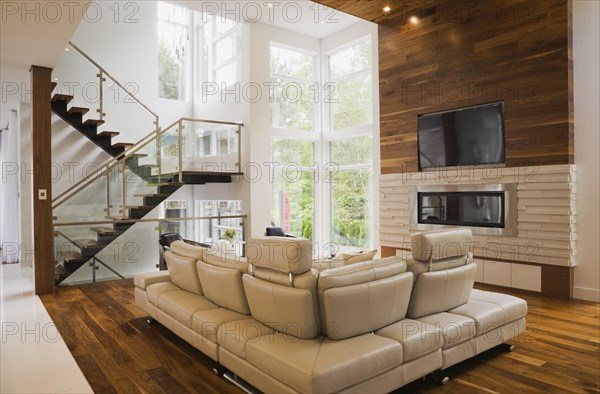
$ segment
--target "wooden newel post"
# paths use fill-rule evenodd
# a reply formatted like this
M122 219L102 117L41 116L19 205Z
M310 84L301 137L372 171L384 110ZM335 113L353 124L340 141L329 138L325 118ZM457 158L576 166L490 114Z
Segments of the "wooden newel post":
M51 152L51 98L52 84L51 77L52 69L33 65L30 70L31 76L32 102L32 136L33 166L34 170L33 179L34 254L35 294L46 294L54 291L54 247L52 215Z

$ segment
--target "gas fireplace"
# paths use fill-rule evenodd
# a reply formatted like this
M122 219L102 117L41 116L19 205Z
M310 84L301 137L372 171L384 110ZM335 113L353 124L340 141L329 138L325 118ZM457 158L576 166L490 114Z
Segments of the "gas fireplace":
M517 235L516 220L516 188L514 184L494 184L490 185L442 185L413 187L410 191L411 229L422 230L438 229L458 226L471 228L474 234L479 234L513 236Z

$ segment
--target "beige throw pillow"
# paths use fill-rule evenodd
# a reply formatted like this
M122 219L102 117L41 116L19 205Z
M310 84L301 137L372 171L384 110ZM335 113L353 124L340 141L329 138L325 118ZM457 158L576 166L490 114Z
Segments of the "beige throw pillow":
M362 250L355 252L343 252L336 256L333 260L342 260L344 265L348 265L360 262L373 260L378 250Z

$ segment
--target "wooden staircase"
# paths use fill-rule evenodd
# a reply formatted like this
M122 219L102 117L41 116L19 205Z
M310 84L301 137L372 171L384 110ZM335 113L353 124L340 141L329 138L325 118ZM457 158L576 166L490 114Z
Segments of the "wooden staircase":
M112 226L102 227L89 227L96 235L95 239L74 239L73 244L80 252L71 251L61 253L55 265L55 285L59 284L88 261L123 234L132 226L180 188L186 184L231 183L232 177L242 173L229 173L195 172L186 171L182 172L181 180L178 173L159 177L153 174L154 164L140 164L140 160L147 155L134 153L126 158L126 164L129 170L148 183L158 185L156 194L134 195L143 199L142 206L125 206L126 217L113 217L107 216L106 219L112 221ZM120 134L116 131L99 131L99 127L103 125L104 121L96 119L88 119L83 122L83 116L89 112L88 108L69 106L74 96L59 94L53 94L51 107L53 112L111 156L115 158L134 146L130 143L113 143L112 139Z

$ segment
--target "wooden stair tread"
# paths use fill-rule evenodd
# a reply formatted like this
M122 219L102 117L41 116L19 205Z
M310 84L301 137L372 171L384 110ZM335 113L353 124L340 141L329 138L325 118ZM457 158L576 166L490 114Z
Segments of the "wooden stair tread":
M74 97L71 95L58 94L54 94L52 97L52 102L63 101L67 102L65 103L69 103L72 101Z
M57 279L62 276L67 276L71 274L72 272L63 266L61 265L57 265L59 266L55 266L54 275L55 273L55 279Z
M112 228L108 227L93 227L89 229L101 235L117 235L121 234L121 232Z
M56 88L57 84L57 82L51 82L50 84L51 88L51 92Z
M87 113L89 110L89 108L79 107L72 107L68 109L67 113L70 114L79 114L83 115Z
M168 197L171 195L169 194L162 194L158 193L160 194L135 194L132 196L137 197Z
M117 223L124 221L131 220L131 218L127 217L105 216L105 218L109 220L113 220L116 224Z
M96 247L106 246L106 244L101 243L97 240L91 239L76 239L78 240L74 240L74 243L83 248L87 248Z
M137 206L126 206L127 209L153 209L157 206L151 205L141 205Z
M69 251L67 252L62 252L60 253L61 257L64 261L69 263L78 262L84 262L88 260L89 259L83 256L79 253L74 251Z
M119 148L121 147L127 149L135 145L132 143L118 142L120 143L115 143L111 146Z
M104 120L94 119L88 119L81 125L84 126L99 126L105 123Z
M121 133L114 131L103 131L99 133L98 132L97 136L102 138L105 137L112 138L117 136Z
M156 168L159 166L156 164L142 164L137 166L140 168Z

